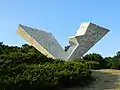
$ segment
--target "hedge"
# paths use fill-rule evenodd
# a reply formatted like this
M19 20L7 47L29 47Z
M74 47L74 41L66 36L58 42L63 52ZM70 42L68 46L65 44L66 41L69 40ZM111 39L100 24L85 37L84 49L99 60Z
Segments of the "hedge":
M91 79L91 73L92 73L88 64L89 63L77 62L71 61L67 62L60 60L56 60L49 58L48 58L39 52L34 48L33 47L26 44L21 47L11 46L4 45L3 43L0 43L0 90L39 90L43 90L47 89L48 90L52 88L52 90L58 88L62 87L66 87L73 86L79 84L79 86L82 86L88 84Z
M33 90L42 89L46 89L48 90L48 88L66 87L68 87L74 84L74 85L79 84L80 86L88 84L88 80L89 82L91 78L91 73L92 73L90 69L88 68L87 64L85 64L78 62L66 62L62 63L58 63L54 64L46 63L42 65L40 64L35 64L29 65L23 64L16 66L18 67L13 68L9 68L5 67L1 69L0 70L1 73L0 78L0 88L4 90L30 90L35 89Z

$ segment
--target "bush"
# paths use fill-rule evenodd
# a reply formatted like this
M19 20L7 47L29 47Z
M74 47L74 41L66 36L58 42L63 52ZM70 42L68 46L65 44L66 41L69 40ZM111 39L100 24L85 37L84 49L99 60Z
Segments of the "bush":
M67 62L60 60L56 60L49 58L48 58L42 54L34 48L33 47L26 44L22 45L22 47L10 46L5 45L2 43L0 43L0 90L34 90L41 89L41 90L60 87L66 87L79 84L80 85L85 85L89 83L90 80L91 82L91 73L92 73L88 64L83 61L81 62L75 62L73 61Z
M103 59L103 58L100 54L92 53L93 54L88 54L83 57L83 59L89 61L93 61L101 63Z
M111 68L113 69L117 69L120 70L120 59L118 58L117 58L113 60Z
M113 62L113 58L109 57L105 57L103 60L102 65L102 69L111 69Z
M4 88L5 90L7 89L11 90L10 89L14 90L21 89L25 89L25 90L29 88L30 89L42 89L46 87L48 88L63 86L70 86L74 84L74 85L79 83L79 85L86 85L90 79L91 77L91 72L87 65L79 62L65 62L63 63L58 63L54 64L46 63L42 65L41 64L35 65L37 64L30 65L22 64L14 68L2 68L0 71L3 74L0 77L0 83L2 87L0 88L2 89Z
M87 61L89 62L85 62L88 64L89 68L94 69L100 69L100 65L99 62L91 61Z
M87 66L88 66L89 69L100 69L100 65L99 62L94 61L90 61L82 59L78 60L74 60L75 62L79 62L83 63Z

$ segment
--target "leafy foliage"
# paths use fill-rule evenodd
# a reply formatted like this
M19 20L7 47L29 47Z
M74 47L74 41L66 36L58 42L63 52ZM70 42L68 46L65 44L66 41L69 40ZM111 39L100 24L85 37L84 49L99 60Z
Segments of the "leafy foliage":
M120 54L119 50L116 54L116 56L112 57L107 57L103 58L100 54L92 53L94 54L88 54L83 57L84 60L88 61L92 61L97 62L95 65L95 63L91 65L95 67L93 68L92 66L92 69L120 69Z
M1 49L0 58L0 90L30 90L45 89L52 88L52 89L56 87L66 87L78 84L80 85L84 85L88 84L91 78L91 73L92 73L88 64L89 63L77 62L71 61L67 62L60 60L56 60L49 58L48 58L39 52L34 48L33 47L26 44L22 45L22 47L10 46L5 45L2 43L0 43L0 51Z
M113 57L112 65L111 68L115 69L119 69L120 71L120 56L117 52L117 55Z
M72 61L67 61L57 60L50 58L48 58L39 52L34 48L33 47L26 44L22 45L22 47L12 46L4 45L3 42L0 42L0 90L38 90L43 89L41 90L60 87L68 87L70 86L79 84L79 86L88 84L91 79L91 69L120 69L120 52L117 52L115 57L107 57L103 58L100 54L92 53L94 54L88 54L86 55L81 59L76 60ZM64 50L68 51L66 50L70 47L69 46Z
M68 48L69 50L70 45L66 46L65 45L65 50L67 53Z
M100 62L104 59L103 58L100 54L92 53L93 54L88 54L83 57L84 60L93 61Z

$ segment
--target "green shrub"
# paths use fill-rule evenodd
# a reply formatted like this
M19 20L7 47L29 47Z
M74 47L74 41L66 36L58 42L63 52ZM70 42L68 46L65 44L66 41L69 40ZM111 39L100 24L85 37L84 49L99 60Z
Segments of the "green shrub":
M85 60L90 61L95 61L101 63L103 59L103 57L99 54L93 53L91 54L91 53L86 55L82 58Z
M21 47L11 46L3 45L3 43L1 43L0 46L0 86L0 90L35 90L39 89L44 90L46 87L47 89L47 90L51 88L62 87L66 87L79 84L80 85L85 85L90 82L89 81L91 78L91 73L92 73L88 64L83 61L81 62L77 62L71 61L67 62L60 60L56 60L49 58L48 58L39 52L34 48L33 47L26 44Z
M105 69L111 69L113 62L113 58L109 57L105 57L102 62L101 65L102 67L100 68Z
M100 69L100 65L99 62L94 61L90 61L82 59L78 60L74 60L75 62L79 62L83 63L90 69Z
M111 68L113 69L117 69L120 70L120 59L118 58L117 58L113 60Z
M87 61L89 62L85 62L89 65L89 68L94 69L100 69L100 65L99 62L91 61Z
M4 69L0 71L1 73L2 71L2 75L0 77L0 83L2 87L1 86L2 90L4 88L8 89L7 88L15 90L18 89L38 89L47 87L48 88L53 87L66 86L70 86L74 84L85 85L87 84L91 77L91 72L88 67L87 64L85 64L78 62L65 62L63 63L59 63L53 64L47 63L40 65L42 64L35 65L37 64L30 65L22 64L14 68L2 68Z

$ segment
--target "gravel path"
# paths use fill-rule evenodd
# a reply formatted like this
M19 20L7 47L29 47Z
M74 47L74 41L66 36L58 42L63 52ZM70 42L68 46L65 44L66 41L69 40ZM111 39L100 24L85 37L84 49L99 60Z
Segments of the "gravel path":
M64 90L120 90L120 70L105 69L101 70L93 70L92 76L96 78L96 81L95 81L90 85L83 88L69 88Z

